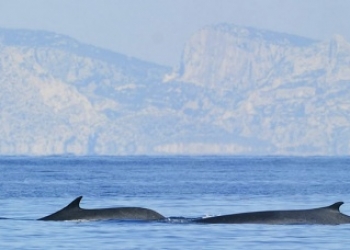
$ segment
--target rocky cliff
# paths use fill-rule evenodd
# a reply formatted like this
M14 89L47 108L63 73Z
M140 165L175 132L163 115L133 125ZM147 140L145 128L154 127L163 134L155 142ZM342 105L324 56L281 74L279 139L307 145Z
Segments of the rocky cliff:
M256 140L260 142L249 144L248 151L257 152L259 145L264 145L262 151L269 154L349 154L350 132L349 122L350 102L350 44L337 34L328 41L316 41L301 37L250 28L238 27L233 25L222 24L204 28L193 35L185 47L180 68L174 76L178 80L218 92L225 96L220 101L222 110L221 114L216 113L216 125L225 130L232 136L240 136L245 141Z

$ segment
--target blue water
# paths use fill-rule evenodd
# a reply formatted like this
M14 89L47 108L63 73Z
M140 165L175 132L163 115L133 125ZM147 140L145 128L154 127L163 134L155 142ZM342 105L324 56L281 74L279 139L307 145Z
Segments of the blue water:
M341 211L350 215L350 158L334 158L312 157L306 158L284 157L117 157L54 157L38 158L16 157L1 157L0 162L0 217L12 218L7 220L0 220L0 249L343 249L350 245L350 225L331 226L289 225L276 226L268 225L205 225L180 223L97 221L91 222L50 222L34 220L61 209L78 196L84 195L81 206L85 208L94 208L124 206L139 206L153 209L166 216L176 216L193 217L234 213L239 212L276 209L303 209L329 205L337 201L344 201Z

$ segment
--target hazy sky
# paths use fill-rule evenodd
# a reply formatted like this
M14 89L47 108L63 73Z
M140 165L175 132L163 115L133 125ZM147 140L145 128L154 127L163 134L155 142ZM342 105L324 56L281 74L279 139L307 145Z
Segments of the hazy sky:
M24 28L46 30L71 36L82 42L102 47L131 56L166 65L175 66L179 64L184 43L194 32L206 25L225 22L240 25L267 29L305 36L322 40L328 40L335 34L340 34L350 41L350 1L346 0L7 0L0 0L0 28Z

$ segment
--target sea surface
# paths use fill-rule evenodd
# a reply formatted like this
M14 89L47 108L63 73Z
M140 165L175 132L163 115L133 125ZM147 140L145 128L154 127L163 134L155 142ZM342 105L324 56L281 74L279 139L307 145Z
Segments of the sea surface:
M150 208L157 211L167 217L185 217L190 218L262 210L291 209L302 209L326 206L338 201L345 201L340 210L350 216L350 158L306 157L139 157L54 157L0 157L0 217L9 219L0 219L0 249L261 249L347 249L350 245L350 225L329 226L321 225L234 225L206 225L190 223L175 220L168 223L124 221L54 222L35 220L63 208L78 196L84 196L80 206L87 208L98 208L128 206L137 206Z

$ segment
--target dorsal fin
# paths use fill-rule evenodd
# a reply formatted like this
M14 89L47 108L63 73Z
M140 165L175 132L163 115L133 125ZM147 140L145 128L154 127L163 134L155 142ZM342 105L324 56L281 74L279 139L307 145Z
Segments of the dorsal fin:
M329 209L339 211L340 206L344 204L344 202L337 202L327 207Z
M83 197L84 196L80 196L78 197L65 207L64 209L67 209L80 208L80 202Z
M82 198L82 196L80 196L78 197L72 201L72 202L62 209L50 215L41 218L38 220L51 220L55 221L64 220L69 220L70 218L69 213L70 215L71 209L80 209L80 207L79 205ZM68 213L68 217L67 215Z

